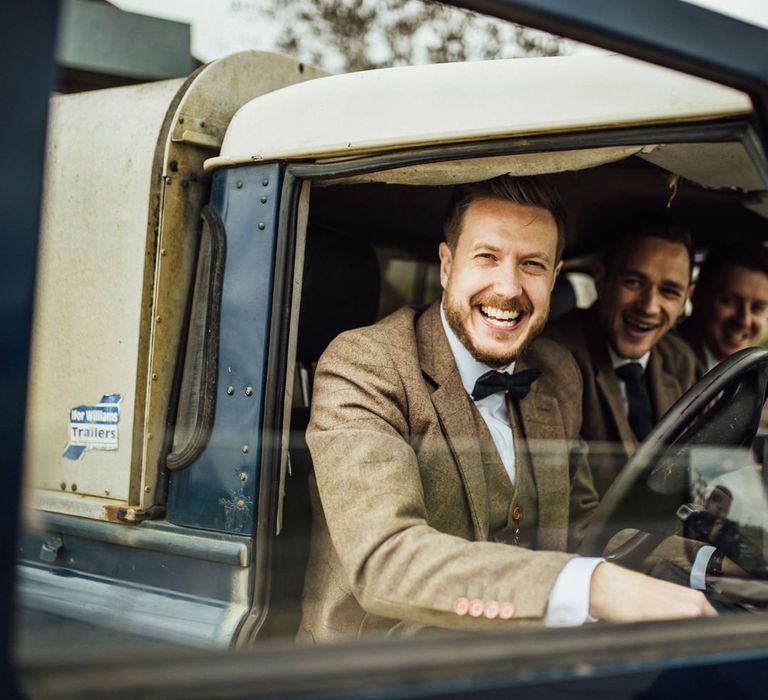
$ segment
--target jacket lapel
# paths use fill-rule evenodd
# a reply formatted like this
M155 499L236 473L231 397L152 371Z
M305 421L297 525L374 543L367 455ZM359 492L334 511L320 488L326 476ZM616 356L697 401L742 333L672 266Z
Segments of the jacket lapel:
M522 425L520 430L515 430L515 448L517 464L523 464L522 452L527 449L538 497L539 521L537 544L538 549L564 549L567 539L570 486L568 447L562 416L555 397L546 391L544 382L540 379L532 385L529 395L523 400L516 402ZM516 365L516 372L536 365L525 358L520 358ZM510 404L510 416L514 417L514 410ZM516 421L512 418L513 427Z
M478 438L476 433L472 402L464 388L440 320L439 303L435 303L424 312L417 323L417 340L420 364L423 371L437 386L431 397L445 436L455 460L463 483L477 540L488 539L489 521L487 488Z
M677 379L671 374L664 371L661 358L657 352L651 351L647 368L648 386L651 396L655 413L655 420L658 421L668 410L680 395L680 388Z
M601 399L608 407L606 419L610 422L619 438L624 444L628 453L634 451L637 442L629 423L624 402L615 372L612 366L604 334L600 329L594 304L588 311L588 326L590 330L587 342L595 373L595 381L598 393Z

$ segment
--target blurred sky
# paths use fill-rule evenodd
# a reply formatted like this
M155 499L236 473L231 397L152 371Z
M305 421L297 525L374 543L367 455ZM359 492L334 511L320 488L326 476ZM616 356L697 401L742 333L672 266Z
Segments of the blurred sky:
M273 49L278 29L265 10L281 0L111 0L112 4L129 11L188 22L191 26L192 54L201 61L209 61L226 54L245 49ZM768 0L685 0L691 2L768 28Z

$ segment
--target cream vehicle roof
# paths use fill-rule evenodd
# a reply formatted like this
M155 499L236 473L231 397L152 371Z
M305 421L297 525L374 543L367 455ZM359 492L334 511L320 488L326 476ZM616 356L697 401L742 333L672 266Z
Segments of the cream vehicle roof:
M675 121L695 121L751 112L750 98L738 91L630 59L609 54L565 57L518 59L397 68L340 75L287 87L254 99L237 111L227 130L219 157L206 160L206 169L263 160L350 157L377 151L452 142Z

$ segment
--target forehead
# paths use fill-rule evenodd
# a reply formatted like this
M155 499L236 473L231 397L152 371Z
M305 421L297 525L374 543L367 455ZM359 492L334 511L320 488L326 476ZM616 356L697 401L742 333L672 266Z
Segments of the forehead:
M623 252L616 261L616 273L638 272L652 279L673 281L687 285L690 278L690 258L686 246L680 243L654 237L645 237L626 245Z
M725 264L714 280L714 291L720 293L724 292L737 293L746 298L756 298L768 300L768 276L764 272L733 264Z
M555 249L557 241L557 228L553 215L545 208L518 204L505 200L493 198L480 198L472 201L466 209L462 218L458 244L468 246L489 245L500 247L517 244L530 244Z

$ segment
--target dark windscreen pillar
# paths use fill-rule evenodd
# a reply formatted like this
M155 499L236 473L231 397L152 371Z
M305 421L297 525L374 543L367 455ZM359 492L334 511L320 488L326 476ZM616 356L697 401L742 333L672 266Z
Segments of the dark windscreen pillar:
M264 164L225 169L213 174L210 206L221 233L220 250L225 251L220 283L208 287L216 293L216 307L218 342L201 346L201 352L216 352L216 357L201 363L212 368L205 393L210 395L212 407L199 416L210 422L196 431L205 434L205 442L194 446L193 459L181 463L172 461L168 502L167 519L174 524L239 534L252 534L256 522L257 490L262 442L266 369L272 299L273 271L283 166L276 164ZM180 395L180 416L191 396Z
M0 114L0 153L3 157L0 172L0 372L0 536L0 632L2 636L2 697L17 697L12 664L12 617L14 597L14 575L21 475L28 361L39 221L48 97L52 88L54 72L54 49L58 4L57 0L30 0L26 2L5 2L0 5L0 92L5 107Z

